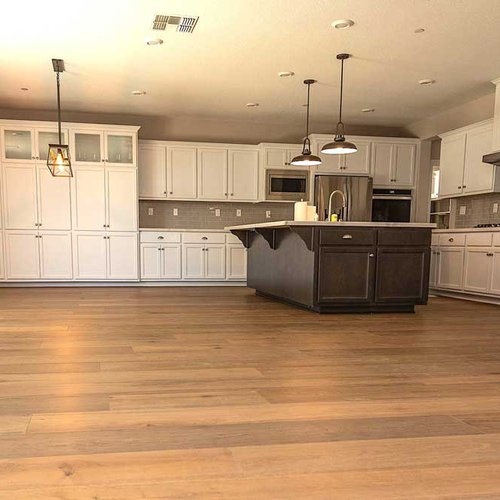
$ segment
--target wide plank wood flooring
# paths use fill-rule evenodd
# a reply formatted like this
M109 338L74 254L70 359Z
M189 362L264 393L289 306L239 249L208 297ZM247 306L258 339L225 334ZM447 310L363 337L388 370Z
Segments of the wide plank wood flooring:
M0 499L245 499L500 499L500 307L437 297L413 314L347 315L319 315L265 299L244 288L30 288L0 289Z

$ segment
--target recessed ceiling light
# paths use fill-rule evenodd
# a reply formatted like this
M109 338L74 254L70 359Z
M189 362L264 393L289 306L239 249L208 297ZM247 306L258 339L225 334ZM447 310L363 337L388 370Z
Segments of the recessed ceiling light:
M139 96L146 95L146 91L142 90L134 90L130 93L135 96Z
M331 26L336 29L346 29L351 27L355 24L352 20L348 19L338 19L340 20L336 20L331 23Z
M371 113L375 111L375 108L364 108L360 110L364 113Z
M421 85L430 85L435 83L436 81L433 79L422 79L417 82Z
M425 32L425 29L423 28L418 28L414 30L414 33L418 34L421 33Z
M248 102L250 103L246 103L246 107L252 108L253 107L258 107L259 105L259 103L253 102Z
M292 71L282 71L278 73L278 76L281 78L291 77L295 75L296 74Z
M159 45L163 44L163 39L159 38L148 38L144 41L146 41L146 44L150 46Z
M29 91L29 88L27 87L21 87L20 90L23 91Z

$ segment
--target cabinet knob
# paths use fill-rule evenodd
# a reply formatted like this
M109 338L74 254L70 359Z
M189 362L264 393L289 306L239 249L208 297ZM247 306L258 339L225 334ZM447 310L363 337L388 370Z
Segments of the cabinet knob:
M228 193L224 193L224 196L228 196Z
M463 187L461 186L457 186L457 189L461 189Z
M489 251L486 255L490 257L494 256L494 254L490 252Z
M164 191L164 195L168 194L167 193L167 191Z
M230 196L234 196L234 193L230 193Z
M465 185L462 186L463 190L464 189L468 187Z
M454 238L449 238L448 242L449 241L450 242L454 242Z
M172 195L173 193L173 191L170 191L169 194Z

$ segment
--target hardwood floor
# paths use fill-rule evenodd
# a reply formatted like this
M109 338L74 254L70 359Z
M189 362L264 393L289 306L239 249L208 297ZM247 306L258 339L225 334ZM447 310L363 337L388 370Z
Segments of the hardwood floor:
M414 315L319 315L261 298L244 288L32 288L0 290L0 499L141 499L145 498L258 499L500 499L500 307L435 297Z

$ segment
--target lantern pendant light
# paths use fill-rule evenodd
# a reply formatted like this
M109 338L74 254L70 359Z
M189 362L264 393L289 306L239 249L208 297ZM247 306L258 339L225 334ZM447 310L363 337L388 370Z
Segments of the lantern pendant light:
M340 93L339 116L339 122L338 120L334 141L323 146L321 152L325 154L348 154L357 152L357 148L353 143L346 141L344 134L344 125L342 121L343 93L344 60L348 59L350 55L345 53L341 53L336 56L337 59L341 61L341 76Z
M310 98L310 86L317 81L312 79L303 80L305 85L307 85L306 126L306 135L303 143L303 147L301 155L294 157L290 163L290 165L297 166L316 166L321 165L322 161L319 157L312 154L311 152L309 136L309 120Z
M53 69L56 74L57 92L58 124L58 144L49 144L49 147L47 161L47 166L53 177L73 177L68 145L63 143L62 139L61 124L60 86L60 73L65 71L64 62L62 59L52 59Z

